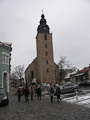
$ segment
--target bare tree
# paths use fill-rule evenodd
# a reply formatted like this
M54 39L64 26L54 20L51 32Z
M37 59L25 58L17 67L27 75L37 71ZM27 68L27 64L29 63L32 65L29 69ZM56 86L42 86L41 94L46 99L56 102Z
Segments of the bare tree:
M60 70L64 70L68 73L73 72L79 70L77 68L72 66L73 65L69 63L71 62L67 61L67 58L66 57L62 57L61 55L60 60L58 64Z
M66 78L65 77L67 74L77 70L76 67L72 67L72 66L69 62L68 60L67 62L67 58L62 56L61 55L60 60L58 64L60 71L60 81L62 81Z
M59 69L66 69L71 67L71 64L67 61L66 57L61 56L60 59L59 64L58 62Z
M18 79L22 79L24 75L24 65L19 65L15 67L13 73Z
M10 78L13 79L18 79L14 71L10 74Z
M23 85L24 79L24 65L19 65L17 66L16 66L11 74L11 82L14 86L19 85Z

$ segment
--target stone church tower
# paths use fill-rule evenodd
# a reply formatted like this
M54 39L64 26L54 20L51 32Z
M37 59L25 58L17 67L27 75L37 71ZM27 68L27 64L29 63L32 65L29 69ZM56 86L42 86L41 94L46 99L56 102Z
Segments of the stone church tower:
M25 72L25 76L26 80L28 83L29 84L31 84L35 82L38 83L48 83L48 84L52 83L56 83L56 78L58 69L56 64L54 63L53 50L52 38L52 34L50 32L49 26L47 24L46 20L44 16L44 14L42 14L41 17L40 24L37 29L36 44L37 52L37 56L34 60L27 68Z

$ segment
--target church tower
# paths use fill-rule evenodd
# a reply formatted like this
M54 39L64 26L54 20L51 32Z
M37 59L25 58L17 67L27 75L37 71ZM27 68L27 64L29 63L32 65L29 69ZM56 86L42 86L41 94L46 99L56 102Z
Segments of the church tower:
M47 24L46 20L44 16L44 14L41 15L40 23L37 29L36 43L37 55L35 59L33 60L31 64L29 64L29 65L25 71L25 78L28 85L34 84L47 83L47 84L54 83L52 84L56 83L56 79L58 78L56 78L58 71L57 73L58 68L57 70L57 66L54 62L53 51L52 34L50 32L49 26Z
M52 33L50 33L50 30L48 24L47 26L47 22L43 13L41 16L40 24L37 29L36 43L37 51L37 60L38 66L39 82L42 83L53 83L57 82L55 80L55 67L53 55L53 51L52 38Z

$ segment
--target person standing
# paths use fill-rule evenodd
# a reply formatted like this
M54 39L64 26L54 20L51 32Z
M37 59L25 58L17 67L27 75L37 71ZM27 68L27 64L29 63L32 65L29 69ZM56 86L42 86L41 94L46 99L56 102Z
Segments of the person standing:
M38 101L39 100L41 100L41 89L40 85L38 85L37 90Z
M50 87L50 93L51 103L53 103L54 89L52 85Z
M22 89L22 95L24 95L24 86Z
M22 101L21 100L21 91L19 87L17 91L18 98L18 102Z
M27 86L26 87L24 90L25 101L27 102L28 100L29 94L29 90Z
M61 93L61 90L59 86L57 84L56 91L57 100L58 104L60 100L61 102L61 95L60 97Z
M32 86L31 85L30 91L31 101L33 101L34 90Z

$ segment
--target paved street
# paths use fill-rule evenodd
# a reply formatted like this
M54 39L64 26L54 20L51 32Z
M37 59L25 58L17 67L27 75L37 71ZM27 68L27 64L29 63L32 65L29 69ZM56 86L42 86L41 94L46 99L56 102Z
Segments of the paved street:
M82 107L82 106L69 103L62 101L62 102L58 104L55 99L53 104L50 103L50 99L47 97L43 97L41 101L38 101L37 98L34 98L34 101L30 101L26 103L24 100L24 97L22 97L22 99L20 103L17 102L17 96L13 95L11 95L9 96L10 102L9 106L1 107L0 108L0 120L90 120L90 108Z

